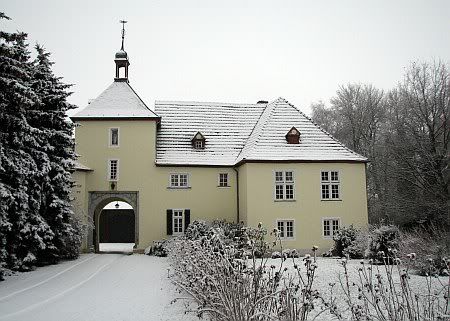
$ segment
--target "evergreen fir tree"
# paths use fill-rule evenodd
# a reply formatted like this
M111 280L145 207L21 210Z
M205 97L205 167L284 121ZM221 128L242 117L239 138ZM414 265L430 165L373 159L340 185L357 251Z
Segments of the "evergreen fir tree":
M45 240L52 236L48 226L39 215L39 203L37 199L40 190L39 179L42 175L42 166L40 169L35 160L39 153L39 143L36 131L28 124L26 114L36 103L38 98L30 87L31 74L33 66L29 61L29 52L25 42L27 35L23 33L11 33L1 32L0 77L0 87L2 88L0 96L0 127L1 157L0 161L1 219L1 237L3 245L2 264L14 269L25 270L36 261L36 255L39 250L46 247ZM3 13L1 18L7 18Z
M26 270L36 263L53 262L64 257L77 257L80 241L79 231L73 217L70 205L71 171L74 164L74 142L72 136L73 125L66 120L65 112L72 107L65 99L71 94L67 92L68 85L63 84L60 79L53 75L47 53L41 47L37 47L38 58L31 63L25 33L9 33L0 31L0 221L0 280L2 267L18 270ZM10 19L1 12L0 19Z
M66 117L66 112L76 107L67 102L67 98L71 93L67 91L72 85L63 84L60 77L56 77L51 70L53 63L49 60L50 53L46 52L43 47L36 45L38 55L35 61L32 87L39 98L39 103L33 108L34 113L30 118L30 124L42 131L45 141L42 142L43 151L49 157L50 165L46 178L43 182L44 186L41 197L40 213L54 233L53 245L46 248L40 254L40 260L54 261L66 257L72 258L77 256L81 243L80 231L71 208L70 199L70 193L72 185L71 174L75 164L74 140L72 136L74 125Z

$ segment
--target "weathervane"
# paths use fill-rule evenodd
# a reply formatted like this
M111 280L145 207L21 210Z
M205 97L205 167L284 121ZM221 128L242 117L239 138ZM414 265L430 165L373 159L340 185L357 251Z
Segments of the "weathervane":
M125 30L124 25L125 27L125 23L129 22L128 21L122 20L120 20L120 24L121 22L123 26L122 33L122 44L121 49L123 52L124 48L124 42Z

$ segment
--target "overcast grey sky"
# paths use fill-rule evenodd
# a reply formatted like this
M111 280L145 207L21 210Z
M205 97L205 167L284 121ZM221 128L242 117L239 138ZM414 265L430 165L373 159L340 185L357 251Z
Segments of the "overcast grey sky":
M450 60L450 0L436 1L250 1L238 0L216 1L209 0L195 1L96 1L2 0L2 10L14 20L2 23L1 29L9 31L20 30L29 33L30 44L41 43L52 53L55 73L74 85L70 101L83 108L89 99L97 97L114 79L114 54L120 47L120 19L128 20L125 48L130 58L130 83L152 110L155 100L181 100L239 102L255 102L262 99L272 100L282 96L309 114L310 103L320 100L327 102L335 93L339 85L351 82L371 83L380 88L391 89L402 77L405 67L412 61L437 59Z

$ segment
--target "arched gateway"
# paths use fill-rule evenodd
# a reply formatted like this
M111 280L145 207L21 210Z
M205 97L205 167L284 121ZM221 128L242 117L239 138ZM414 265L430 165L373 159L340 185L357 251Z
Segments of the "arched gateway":
M92 192L89 192L89 204L88 206L89 218L94 224L94 228L89 228L88 237L88 245L94 247L95 251L99 251L100 231L100 215L104 207L109 203L117 201L122 201L128 203L134 209L134 242L137 246L139 242L139 192L127 191L129 192L109 191L96 191Z

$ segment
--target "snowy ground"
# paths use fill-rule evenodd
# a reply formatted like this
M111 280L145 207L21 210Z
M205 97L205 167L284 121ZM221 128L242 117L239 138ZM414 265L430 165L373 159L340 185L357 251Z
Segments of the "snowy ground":
M115 254L87 254L81 256L78 260L65 262L57 265L39 268L35 271L8 277L6 281L0 283L0 320L27 320L38 321L67 320L100 321L131 320L194 321L198 320L193 314L185 315L183 302L171 303L178 295L174 287L167 278L168 259L135 254L131 255ZM318 269L314 288L327 292L329 282L336 282L342 270L338 260L318 258ZM426 289L426 278L412 275L410 280L412 287L419 292ZM354 276L359 265L359 260L350 260L349 271ZM433 279L435 287L440 281L447 285L448 278ZM269 260L268 264L279 266L281 259ZM285 266L291 269L293 264L289 259ZM329 317L325 317L319 320L329 320ZM302 264L302 260L298 258L298 263Z
M135 243L99 243L99 251L104 252L115 252L132 253Z
M168 263L166 258L152 257L143 255L101 254L87 254L74 261L69 261L56 265L39 268L35 271L8 277L6 281L0 283L0 320L31 320L35 321L70 320L96 321L131 320L135 321L144 320L148 321L159 320L199 320L193 316L184 314L184 305L180 302L171 305L171 301L178 296L173 286L167 278Z

